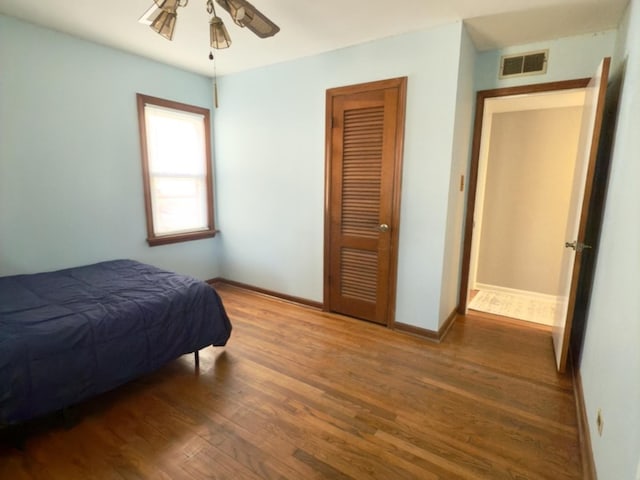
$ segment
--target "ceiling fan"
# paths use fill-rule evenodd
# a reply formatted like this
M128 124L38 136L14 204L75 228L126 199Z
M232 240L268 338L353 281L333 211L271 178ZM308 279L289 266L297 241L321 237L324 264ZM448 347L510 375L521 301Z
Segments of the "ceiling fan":
M280 28L249 2L245 0L215 0L221 7L228 12L236 25L247 28L261 38L268 38L279 32ZM154 4L143 16L141 21L146 20L152 29L165 38L172 40L176 23L178 7L186 7L190 0L154 0ZM216 15L213 0L206 0L206 10L212 16L210 20L210 47L217 49L228 48L231 44L231 39L221 18Z

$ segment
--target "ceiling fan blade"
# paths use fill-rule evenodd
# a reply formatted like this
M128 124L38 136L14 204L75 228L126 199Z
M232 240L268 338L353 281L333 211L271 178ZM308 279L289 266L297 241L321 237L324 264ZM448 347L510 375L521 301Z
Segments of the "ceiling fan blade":
M279 32L280 28L276 25L268 18L254 7L252 4L245 0L216 0L217 3L229 13L236 24L242 27L246 27L260 38L267 38L272 36Z

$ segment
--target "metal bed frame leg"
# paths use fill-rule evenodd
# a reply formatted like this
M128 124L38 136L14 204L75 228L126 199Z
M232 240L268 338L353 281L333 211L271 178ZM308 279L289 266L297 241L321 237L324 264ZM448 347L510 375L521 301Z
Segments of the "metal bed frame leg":
M199 368L199 351L194 351L194 355L195 367L198 368Z

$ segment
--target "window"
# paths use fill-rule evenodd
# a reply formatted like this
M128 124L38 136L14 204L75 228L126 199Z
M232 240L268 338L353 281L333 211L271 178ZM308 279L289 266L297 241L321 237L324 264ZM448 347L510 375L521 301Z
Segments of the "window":
M210 114L208 109L148 96L137 93L138 114L140 134L148 243L152 246L213 237L216 233L213 220L213 202L211 164Z

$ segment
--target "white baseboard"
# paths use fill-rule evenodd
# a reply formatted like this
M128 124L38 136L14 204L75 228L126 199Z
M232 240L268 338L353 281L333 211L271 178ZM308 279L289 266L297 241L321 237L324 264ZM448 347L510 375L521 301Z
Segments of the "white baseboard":
M475 288L476 290L480 290L491 291L524 296L537 299L549 301L560 301L560 297L553 295L530 291L515 289L499 286L480 283L476 283Z

